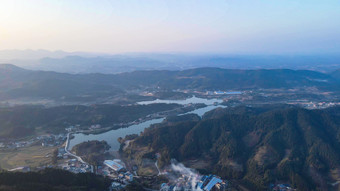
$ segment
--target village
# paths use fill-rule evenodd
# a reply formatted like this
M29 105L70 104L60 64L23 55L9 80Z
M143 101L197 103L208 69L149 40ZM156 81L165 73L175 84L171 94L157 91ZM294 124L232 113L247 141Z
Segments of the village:
M50 166L69 171L73 173L84 173L89 172L108 177L112 180L110 188L111 191L116 190L120 190L122 189L135 180L135 177L139 177L136 172L138 167L134 166L130 167L132 172L128 170L127 166L122 160L117 158L113 159L104 160L102 164L98 165L92 165L88 163L78 156L68 150L70 136L70 132L66 137L66 142L62 146L57 149L57 158L59 162L57 166ZM215 175L208 175L204 176L192 174L186 174L184 173L179 175L178 179L170 182L161 184L159 190L163 191L190 190L198 190L198 189L206 191L215 190L226 190L228 187L228 181L223 180L219 177ZM158 175L165 175L169 173L173 173L173 170L167 169ZM23 168L13 169L23 171ZM25 168L26 172L30 170ZM157 161L155 164L157 168ZM193 186L193 180L195 181Z
M134 180L134 176L131 172L127 170L125 163L119 159L106 160L100 165L95 166L89 164L78 157L76 158L68 153L63 147L59 149L58 157L63 161L58 167L65 170L75 173L84 173L89 172L108 177L112 180L110 190L119 190L123 188Z
M46 164L35 169L54 168L58 168L69 171L73 173L84 173L89 172L108 177L113 181L109 190L121 190L139 177L136 172L137 165L130 168L119 158L109 158L105 160L100 164L94 165L90 164L69 150L69 141L73 138L73 134L80 133L100 133L142 123L149 120L165 117L171 114L177 114L203 107L204 104L187 104L178 109L150 114L144 117L125 123L113 124L109 127L103 127L99 124L93 124L88 126L74 125L66 126L65 133L40 135L25 141L8 141L0 142L0 148L11 149L29 147L33 145L38 145L42 147L47 147L56 148L52 156L45 156L55 158L56 164ZM229 185L227 181L215 175L203 175L195 178L195 183L193 184L191 175L183 175L174 181L163 183L158 188L163 191L188 190L202 190L206 191L215 190L227 190ZM238 102L243 103L253 100L254 92L250 91L213 91L199 92L195 91L194 94L209 98L223 98L223 104L230 106L238 105ZM309 101L301 100L303 101L285 102L287 104L300 105L309 109L324 108L340 104L337 102L323 102ZM293 190L288 184L273 184L269 190ZM14 171L22 171L26 172L32 170L29 166L20 166L9 170ZM219 103L213 103L216 107ZM264 94L261 96L266 96L270 94ZM239 100L233 103L232 100Z
M32 138L29 140L21 141L17 140L11 141L6 141L0 142L0 148L5 148L10 149L17 148L28 147L34 145L40 145L44 147L53 147L63 145L66 140L66 134L64 133L60 134L48 134L39 136Z

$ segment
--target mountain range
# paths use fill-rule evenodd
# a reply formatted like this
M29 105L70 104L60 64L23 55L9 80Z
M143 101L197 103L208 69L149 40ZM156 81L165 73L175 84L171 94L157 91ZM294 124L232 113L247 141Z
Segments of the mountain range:
M328 72L340 68L339 59L340 55L261 55L204 54L176 53L135 53L115 54L76 52L55 51L41 50L31 50L0 50L0 63L11 63L29 69L35 70L52 71L63 73L92 73L96 72L100 73L113 74L143 70L183 70L204 67L214 67L228 69L277 69L310 70Z
M238 70L215 68L200 68L174 71L164 70L137 71L118 74L101 74L97 73L89 74L70 74L53 72L28 70L9 64L4 64L0 66L0 99L3 100L22 98L75 99L86 99L106 97L122 95L128 91L137 90L143 90L147 88L157 88L161 90L188 89L193 89L203 91L210 90L214 91L219 90L243 90L260 89L281 88L286 89L300 87L315 87L319 89L334 91L339 90L340 76L339 70L332 73L323 73L314 71L304 70L274 69L268 70L264 69L254 70Z

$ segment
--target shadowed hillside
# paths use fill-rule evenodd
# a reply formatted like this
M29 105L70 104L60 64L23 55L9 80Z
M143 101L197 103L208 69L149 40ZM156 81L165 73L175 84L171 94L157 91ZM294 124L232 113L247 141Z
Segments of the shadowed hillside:
M201 68L179 71L168 71L164 70L158 71L138 71L127 73L115 74L69 74L49 72L24 70L13 65L0 65L0 99L5 100L19 98L38 98L61 99L84 99L84 97L91 99L97 99L103 97L110 97L118 95L124 95L128 90L132 90L150 88L158 88L162 90L185 89L210 90L217 90L236 89L241 90L259 88L267 89L274 88L316 87L320 89L332 90L334 91L339 89L339 81L335 76L314 71L300 70L277 69L273 70L236 70L213 68Z
M149 105L135 105L131 106L109 105L101 105L83 106L79 105L69 106L62 106L47 108L39 106L20 106L5 108L0 108L0 138L10 138L27 136L32 134L39 128L44 131L56 132L60 132L70 125L78 124L82 126L89 126L93 124L101 124L103 127L112 126L113 124L130 122L150 114L179 108L180 106L176 104L153 104Z
M286 106L282 107L253 108L243 107L228 109L218 109L205 115L202 120L189 121L156 125L146 130L141 136L137 137L126 152L133 157L136 148L147 147L150 153L161 153L161 164L167 164L172 157L184 162L194 159L206 161L210 164L199 170L206 173L215 173L227 179L236 180L248 187L265 190L269 184L279 180L289 182L300 190L312 190L316 188L329 189L329 182L335 182L339 179L340 159L340 107L331 108L323 110L308 110L300 108ZM148 153L143 156L153 156ZM335 177L334 172L338 173Z

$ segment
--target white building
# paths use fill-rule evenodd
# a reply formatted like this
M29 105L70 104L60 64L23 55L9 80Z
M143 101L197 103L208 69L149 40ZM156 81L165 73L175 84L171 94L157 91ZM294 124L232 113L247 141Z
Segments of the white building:
M124 169L124 167L121 161L122 160L115 159L113 160L106 160L104 161L104 165L108 166L111 169L117 172L122 171L120 170Z

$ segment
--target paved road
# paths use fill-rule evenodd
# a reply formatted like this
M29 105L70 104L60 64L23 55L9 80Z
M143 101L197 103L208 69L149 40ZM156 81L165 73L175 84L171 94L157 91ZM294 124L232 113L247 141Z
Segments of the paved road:
M67 137L65 148L65 152L69 155L75 157L78 161L82 163L86 163L86 162L82 160L82 158L72 153L68 150L69 142L70 142L70 138L69 138L71 133L69 133L68 132Z
M162 175L161 174L160 170L158 166L158 158L155 163L155 165L158 171L158 176Z

